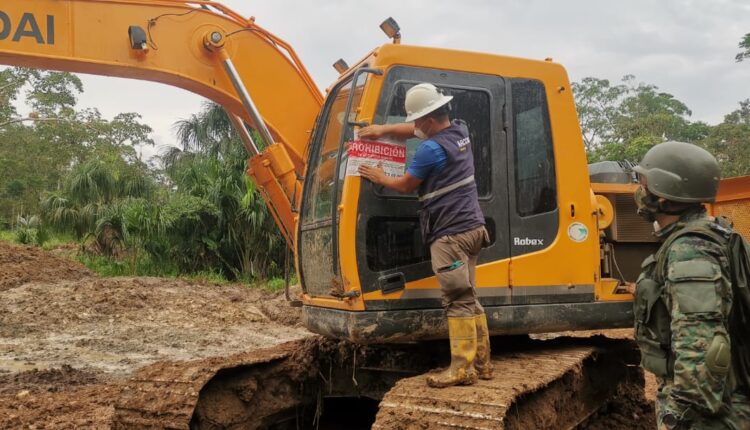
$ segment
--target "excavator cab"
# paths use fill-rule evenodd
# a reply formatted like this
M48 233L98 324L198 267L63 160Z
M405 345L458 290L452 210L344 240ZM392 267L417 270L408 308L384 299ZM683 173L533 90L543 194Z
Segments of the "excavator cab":
M632 323L628 303L607 303L609 317L598 315L587 322L572 314L585 314L596 301L596 289L601 287L599 274L577 262L591 260L590 268L599 265L599 237L579 128L570 126L575 110L551 116L550 105L573 105L565 71L554 63L400 45L384 45L342 76L330 89L311 140L297 235L298 270L303 289L305 326L324 335L364 342L408 342L446 336L439 286L431 270L429 250L423 241L418 220L419 203L416 194L406 195L385 189L353 175L347 176L347 149L360 125L396 123L405 121L404 98L407 90L420 82L430 82L452 97L450 117L465 121L470 131L480 203L492 241L478 256L477 285L481 303L487 308L493 334L528 333L531 326L539 330L625 326ZM406 140L407 167L421 140L414 138Z

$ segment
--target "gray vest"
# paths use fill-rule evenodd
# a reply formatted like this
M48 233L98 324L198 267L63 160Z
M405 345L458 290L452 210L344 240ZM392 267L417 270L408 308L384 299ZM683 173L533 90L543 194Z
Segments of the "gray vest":
M420 220L424 241L428 244L441 237L468 231L486 224L479 205L477 187L474 178L474 170L473 155L467 127L464 121L454 120L450 126L430 138L444 149L448 160L443 169L436 173L430 174L419 186L418 193L422 208L420 212Z

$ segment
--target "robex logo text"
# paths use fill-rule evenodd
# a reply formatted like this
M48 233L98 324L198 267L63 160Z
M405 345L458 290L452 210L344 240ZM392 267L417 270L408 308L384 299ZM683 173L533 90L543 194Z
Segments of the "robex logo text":
M543 246L543 243L544 239L532 239L527 237L525 238L514 237L513 244L516 246Z

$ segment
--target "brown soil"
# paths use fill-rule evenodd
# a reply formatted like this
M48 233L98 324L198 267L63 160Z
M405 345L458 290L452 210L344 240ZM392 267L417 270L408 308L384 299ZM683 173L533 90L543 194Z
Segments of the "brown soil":
M302 307L292 307L288 305L284 292L282 291L259 303L260 310L272 321L288 326L301 326L302 314ZM290 288L290 298L294 300L299 298L301 294L301 289L298 285Z
M151 278L98 278L83 266L39 249L0 243L0 428L108 428L121 385L137 369L154 362L229 355L310 336L291 316L273 318L290 324L273 322L262 309L274 302L279 310L285 307L282 296L240 285L218 285L182 280Z
M55 282L63 280L77 280L88 277L93 276L93 273L81 265L66 259L57 257L39 248L29 246L4 244L0 245L0 292L31 282Z
M618 394L599 411L580 426L580 430L607 430L620 429L649 430L656 427L654 402L657 385L654 375L648 372L643 372L644 386L643 393L634 391L632 387L625 386L618 389ZM614 329L612 330L582 331L544 334L531 336L538 339L550 339L562 336L569 337L584 337L601 336L613 339L633 339L633 329Z
M635 387L628 385L624 385L619 388L616 396L588 420L579 427L582 430L611 430L618 429L641 430L651 430L656 428L654 407L652 402L645 399L642 392Z

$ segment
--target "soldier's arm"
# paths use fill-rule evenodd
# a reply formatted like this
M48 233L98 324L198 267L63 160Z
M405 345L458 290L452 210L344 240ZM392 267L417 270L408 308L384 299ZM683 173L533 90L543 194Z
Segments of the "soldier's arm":
M667 285L666 291L670 298L671 330L671 347L675 355L674 370L674 381L668 394L665 412L672 413L677 419L689 421L695 413L710 415L717 413L721 405L730 366L730 344L724 322L731 303L731 287L722 272L721 259L723 251L718 245L695 236L686 236L677 240L670 248L668 256Z

